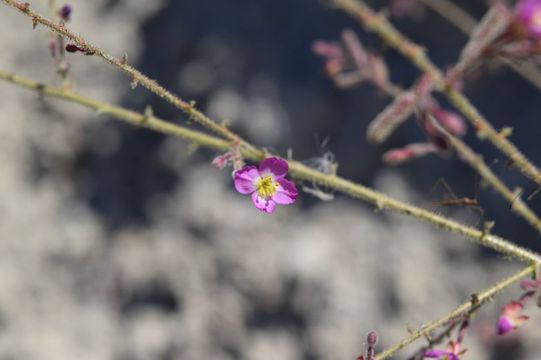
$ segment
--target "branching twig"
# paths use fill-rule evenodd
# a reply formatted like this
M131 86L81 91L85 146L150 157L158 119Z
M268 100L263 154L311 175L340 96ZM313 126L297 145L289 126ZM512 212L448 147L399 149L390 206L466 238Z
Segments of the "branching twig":
M394 28L390 22L382 15L376 13L361 0L332 0L335 5L344 10L359 20L366 29L375 33L379 36L389 45L401 53L423 72L429 74L434 80L437 89L443 92L459 111L463 113L476 130L480 138L488 138L500 151L504 153L521 172L541 186L541 172L504 136L497 131L479 112L463 94L446 81L444 76L428 57L424 49L407 38Z
M288 160L291 175L298 180L317 184L373 204L380 209L387 209L411 216L441 228L464 236L483 246L487 247L507 256L515 258L524 262L541 264L541 255L515 245L509 241L497 236L460 223L429 211L395 199L364 186L331 174L326 174L313 169L300 162ZM105 113L136 125L144 126L157 131L186 139L200 145L220 150L231 149L235 144L162 120L155 117L137 113L112 105L100 102L60 88L46 86L28 79L0 71L0 79L44 94L80 104L100 112ZM263 159L258 151L254 152L247 148L240 149L243 156L254 161Z

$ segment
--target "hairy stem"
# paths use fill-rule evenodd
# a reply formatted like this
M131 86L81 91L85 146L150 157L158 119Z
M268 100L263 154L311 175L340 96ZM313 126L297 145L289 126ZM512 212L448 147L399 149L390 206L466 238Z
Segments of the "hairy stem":
M375 205L379 209L387 209L411 216L451 232L462 235L483 246L490 248L507 256L515 258L528 263L541 263L541 255L516 245L509 241L497 236L460 223L419 207L397 200L369 188L337 176L323 173L309 167L300 162L288 160L291 175L299 181L305 181L323 186ZM68 90L44 85L31 80L0 71L0 79L38 92L41 94L51 96L80 104L84 106L136 125L143 126L167 134L185 139L199 145L219 150L233 149L235 143L211 136L173 124L149 115L141 114L112 105L88 98ZM260 151L251 151L251 148L240 148L243 157L259 162L264 156Z
M537 231L541 232L541 221L537 216L527 205L522 199L519 191L513 191L506 186L494 173L484 161L482 157L476 153L465 143L457 137L452 135L445 129L431 116L429 116L432 125L447 138L452 147L457 151L461 158L465 161L490 185L505 199L509 202L511 210L529 222Z

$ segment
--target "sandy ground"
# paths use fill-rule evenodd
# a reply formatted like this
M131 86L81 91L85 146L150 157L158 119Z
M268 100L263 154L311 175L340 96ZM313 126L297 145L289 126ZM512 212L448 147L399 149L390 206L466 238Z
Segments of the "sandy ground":
M271 217L256 212L248 199L235 193L227 170L220 172L177 140L169 140L152 149L180 179L166 196L148 196L143 199L148 221L111 228L105 214L97 212L80 194L93 184L81 183L81 173L98 171L100 176L123 171L123 167L86 167L81 154L91 153L106 157L122 150L124 127L103 127L107 120L74 105L40 98L35 94L1 82L0 93L0 359L252 359L354 359L361 352L364 334L373 329L380 333L380 349L405 337L408 331L446 313L480 289L517 270L518 265L493 256L481 262L475 245L405 217L376 212L343 198L304 209L299 206L278 209ZM139 26L159 9L161 1L120 1L111 11L103 12L104 0L74 1L73 28L105 48L120 54L126 51L135 62L141 47ZM2 5L0 11L0 68L50 83L58 83L47 49L48 33L41 27L33 31L29 20ZM537 360L541 352L540 313L519 334L502 341L492 335L501 303L517 293L517 286L484 308L474 322L467 341L469 352L465 359L500 359L501 354L513 354L507 358ZM87 95L112 102L122 102L129 93L129 80L95 58L72 56L72 77L75 89ZM408 201L419 201L395 171L379 174L375 187ZM415 346L394 357L404 360ZM139 176L156 177L147 167ZM231 101L239 98L229 94Z

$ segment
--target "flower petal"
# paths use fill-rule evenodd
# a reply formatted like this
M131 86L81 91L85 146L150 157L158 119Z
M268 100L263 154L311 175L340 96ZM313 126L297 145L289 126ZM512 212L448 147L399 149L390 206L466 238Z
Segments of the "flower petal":
M260 176L259 172L255 166L246 166L241 169L237 170L234 174L234 184L237 191L242 194L248 194L253 193L256 189L255 184L257 180Z
M424 352L424 357L431 358L438 358L442 356L447 354L447 352L442 350L429 350Z
M276 203L271 199L266 199L259 196L257 192L254 192L251 197L253 203L258 210L268 213L272 213L275 207Z
M497 332L498 335L504 335L511 331L515 329L515 328L512 321L508 316L502 315L500 317L498 321Z
M447 351L439 350L429 350L424 353L424 357L429 358L433 358L451 360L460 360L458 356L457 355Z
M294 183L286 179L282 178L277 180L280 186L277 188L276 193L272 196L272 200L278 204L285 205L293 203L296 201L298 193Z
M264 159L259 166L259 171L262 173L272 173L276 179L282 178L287 174L288 168L288 163L284 160L274 157Z
M537 37L541 36L541 25L539 22L539 13L541 10L541 3L537 0L520 0L516 5L515 9L516 15L521 23L525 28L532 36Z

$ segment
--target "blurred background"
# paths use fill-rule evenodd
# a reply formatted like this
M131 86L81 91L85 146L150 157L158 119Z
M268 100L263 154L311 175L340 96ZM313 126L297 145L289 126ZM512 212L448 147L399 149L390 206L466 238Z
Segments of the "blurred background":
M372 329L380 332L379 350L396 343L412 329L443 315L479 291L521 267L466 241L403 216L374 212L372 207L339 195L327 204L304 193L294 206L280 208L271 216L256 211L249 199L234 192L229 169L220 171L209 164L217 154L159 134L122 124L72 104L46 98L6 83L0 83L0 359L157 359L352 359L361 354L366 333ZM484 210L484 220L496 220L494 232L539 252L540 236L509 211L509 205L489 189L484 189L478 177L460 159L431 156L391 169L380 161L383 151L425 138L413 120L405 124L382 146L366 144L365 127L390 100L366 84L345 91L337 89L324 74L322 61L310 51L314 40L337 40L345 27L353 29L368 48L386 56L394 82L409 87L419 74L400 56L324 1L98 0L72 0L71 29L118 57L128 53L129 62L181 97L197 101L198 107L217 120L228 120L242 136L283 156L290 150L296 160L310 159L332 150L339 164L338 174L415 204L430 207L442 197L431 189L443 178L458 196L476 198ZM539 91L503 66L490 66L475 74L464 90L495 127L512 126L514 143L537 165L541 160L537 144L541 132ZM184 125L185 115L141 87L132 90L128 78L96 58L69 54L71 86L82 94L142 112L149 103L156 115ZM0 69L56 85L61 83L48 49L50 33L40 25L33 31L30 20L1 4L0 13ZM532 320L517 333L496 339L494 328L502 304L520 294L517 284L479 312L466 339L469 359L539 359L541 314L531 307ZM399 29L427 48L432 59L444 70L455 61L467 37L426 8L412 18L394 19ZM502 180L531 192L536 188L507 166L504 158L470 132L465 139L482 154ZM478 19L486 11L486 4L480 1L455 1ZM479 214L463 209L453 212L438 210L479 227ZM31 1L31 8L47 13L48 1ZM405 359L418 348L414 345L393 358ZM529 203L540 211L540 196ZM388 1L370 3L384 10Z

